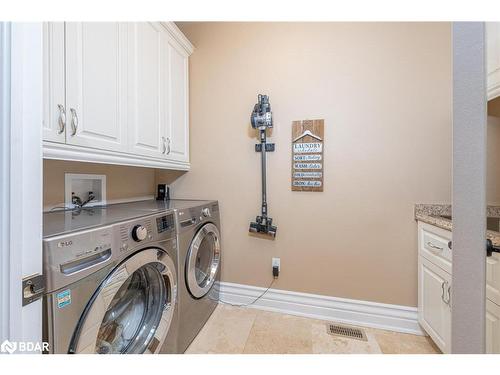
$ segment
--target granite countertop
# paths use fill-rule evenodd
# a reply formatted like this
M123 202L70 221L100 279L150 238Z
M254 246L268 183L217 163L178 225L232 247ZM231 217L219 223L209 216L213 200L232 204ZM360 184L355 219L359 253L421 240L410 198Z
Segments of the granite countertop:
M414 211L415 220L424 222L452 232L452 221L442 216L452 216L452 212L451 205L441 204L416 204ZM486 237L492 241L494 246L500 246L500 232L497 231L487 230ZM496 218L500 217L500 206L487 206L487 218Z

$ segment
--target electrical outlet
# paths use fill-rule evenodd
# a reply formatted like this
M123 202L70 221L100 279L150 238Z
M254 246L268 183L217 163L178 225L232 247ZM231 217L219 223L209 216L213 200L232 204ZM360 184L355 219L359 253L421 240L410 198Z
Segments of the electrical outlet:
M274 268L276 266L278 267L278 271L280 271L280 258L272 258L272 267Z

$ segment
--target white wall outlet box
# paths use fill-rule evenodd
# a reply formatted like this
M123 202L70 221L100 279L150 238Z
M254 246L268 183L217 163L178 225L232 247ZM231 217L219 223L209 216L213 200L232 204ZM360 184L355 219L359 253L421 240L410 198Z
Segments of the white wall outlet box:
M278 267L278 271L280 271L280 258L272 258L272 267L274 268L276 266Z
M72 193L80 198L82 202L85 202L88 198L90 191L94 194L95 198L84 205L88 207L106 204L106 175L81 174L65 173L65 206L69 208L74 208L75 206L72 202Z

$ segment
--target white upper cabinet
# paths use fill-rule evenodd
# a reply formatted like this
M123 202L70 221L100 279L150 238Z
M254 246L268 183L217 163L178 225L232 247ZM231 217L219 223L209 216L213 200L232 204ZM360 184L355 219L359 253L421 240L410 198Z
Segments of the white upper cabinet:
M44 157L49 158L153 167L171 169L189 170L188 89L188 59L193 47L173 23L47 23L45 35L45 76Z
M69 144L116 151L125 151L127 147L126 129L127 113L127 92L126 88L127 78L127 57L126 52L127 44L126 25L118 23L90 22L92 23L66 23L66 90L67 124L66 140Z
M487 65L487 92L488 100L490 100L500 96L500 23L496 22L486 23L486 43Z
M168 75L168 63L166 30L158 23L135 23L129 25L129 120L130 152L141 155L160 157L166 152L166 131L168 118L168 99L167 95Z
M67 120L65 98L65 55L65 40L64 23L45 23L43 37L44 54L43 69L43 95L44 99L43 108L43 138L48 141L65 143L65 131Z
M171 108L170 113L170 119L169 123L170 127L168 138L169 144L169 154L171 158L180 161L187 161L189 158L189 140L188 111L188 54L179 45L176 41L170 38L168 44L168 52L171 78L169 82L169 91Z

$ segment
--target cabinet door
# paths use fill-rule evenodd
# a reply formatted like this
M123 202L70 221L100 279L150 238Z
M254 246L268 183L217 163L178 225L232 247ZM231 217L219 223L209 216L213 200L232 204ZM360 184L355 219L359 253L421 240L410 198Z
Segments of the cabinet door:
M491 257L487 257L486 280L487 287L486 292L487 298L498 305L500 305L500 253L493 253Z
M487 300L486 303L486 353L491 354L500 354L500 306L497 305L489 300Z
M44 96L43 107L43 140L64 143L65 141L66 116L65 95L65 68L64 23L58 22L56 23L44 23L43 28L43 92Z
M496 97L500 96L500 23L496 22L488 22L486 25L486 44L487 66L487 91L488 101Z
M115 151L126 151L127 97L127 29L125 24L100 22L76 23L66 23L66 92L67 114L67 143L82 146Z
M418 269L419 267L418 278L419 285L418 296L418 310L419 322L443 353L450 353L451 325L451 304L446 302L451 298L448 292L451 284L451 275L419 255Z
M185 161L189 161L189 143L188 104L189 100L188 95L188 54L179 46L177 42L170 38L168 43L169 69L170 74L169 85L170 111L169 128L167 134L169 146L167 150L167 157L172 160Z
M167 93L168 55L166 32L159 23L148 23L142 22L129 24L129 52L130 56L129 77L129 149L131 153L155 157L164 157L168 149L166 131L168 124L168 97Z

